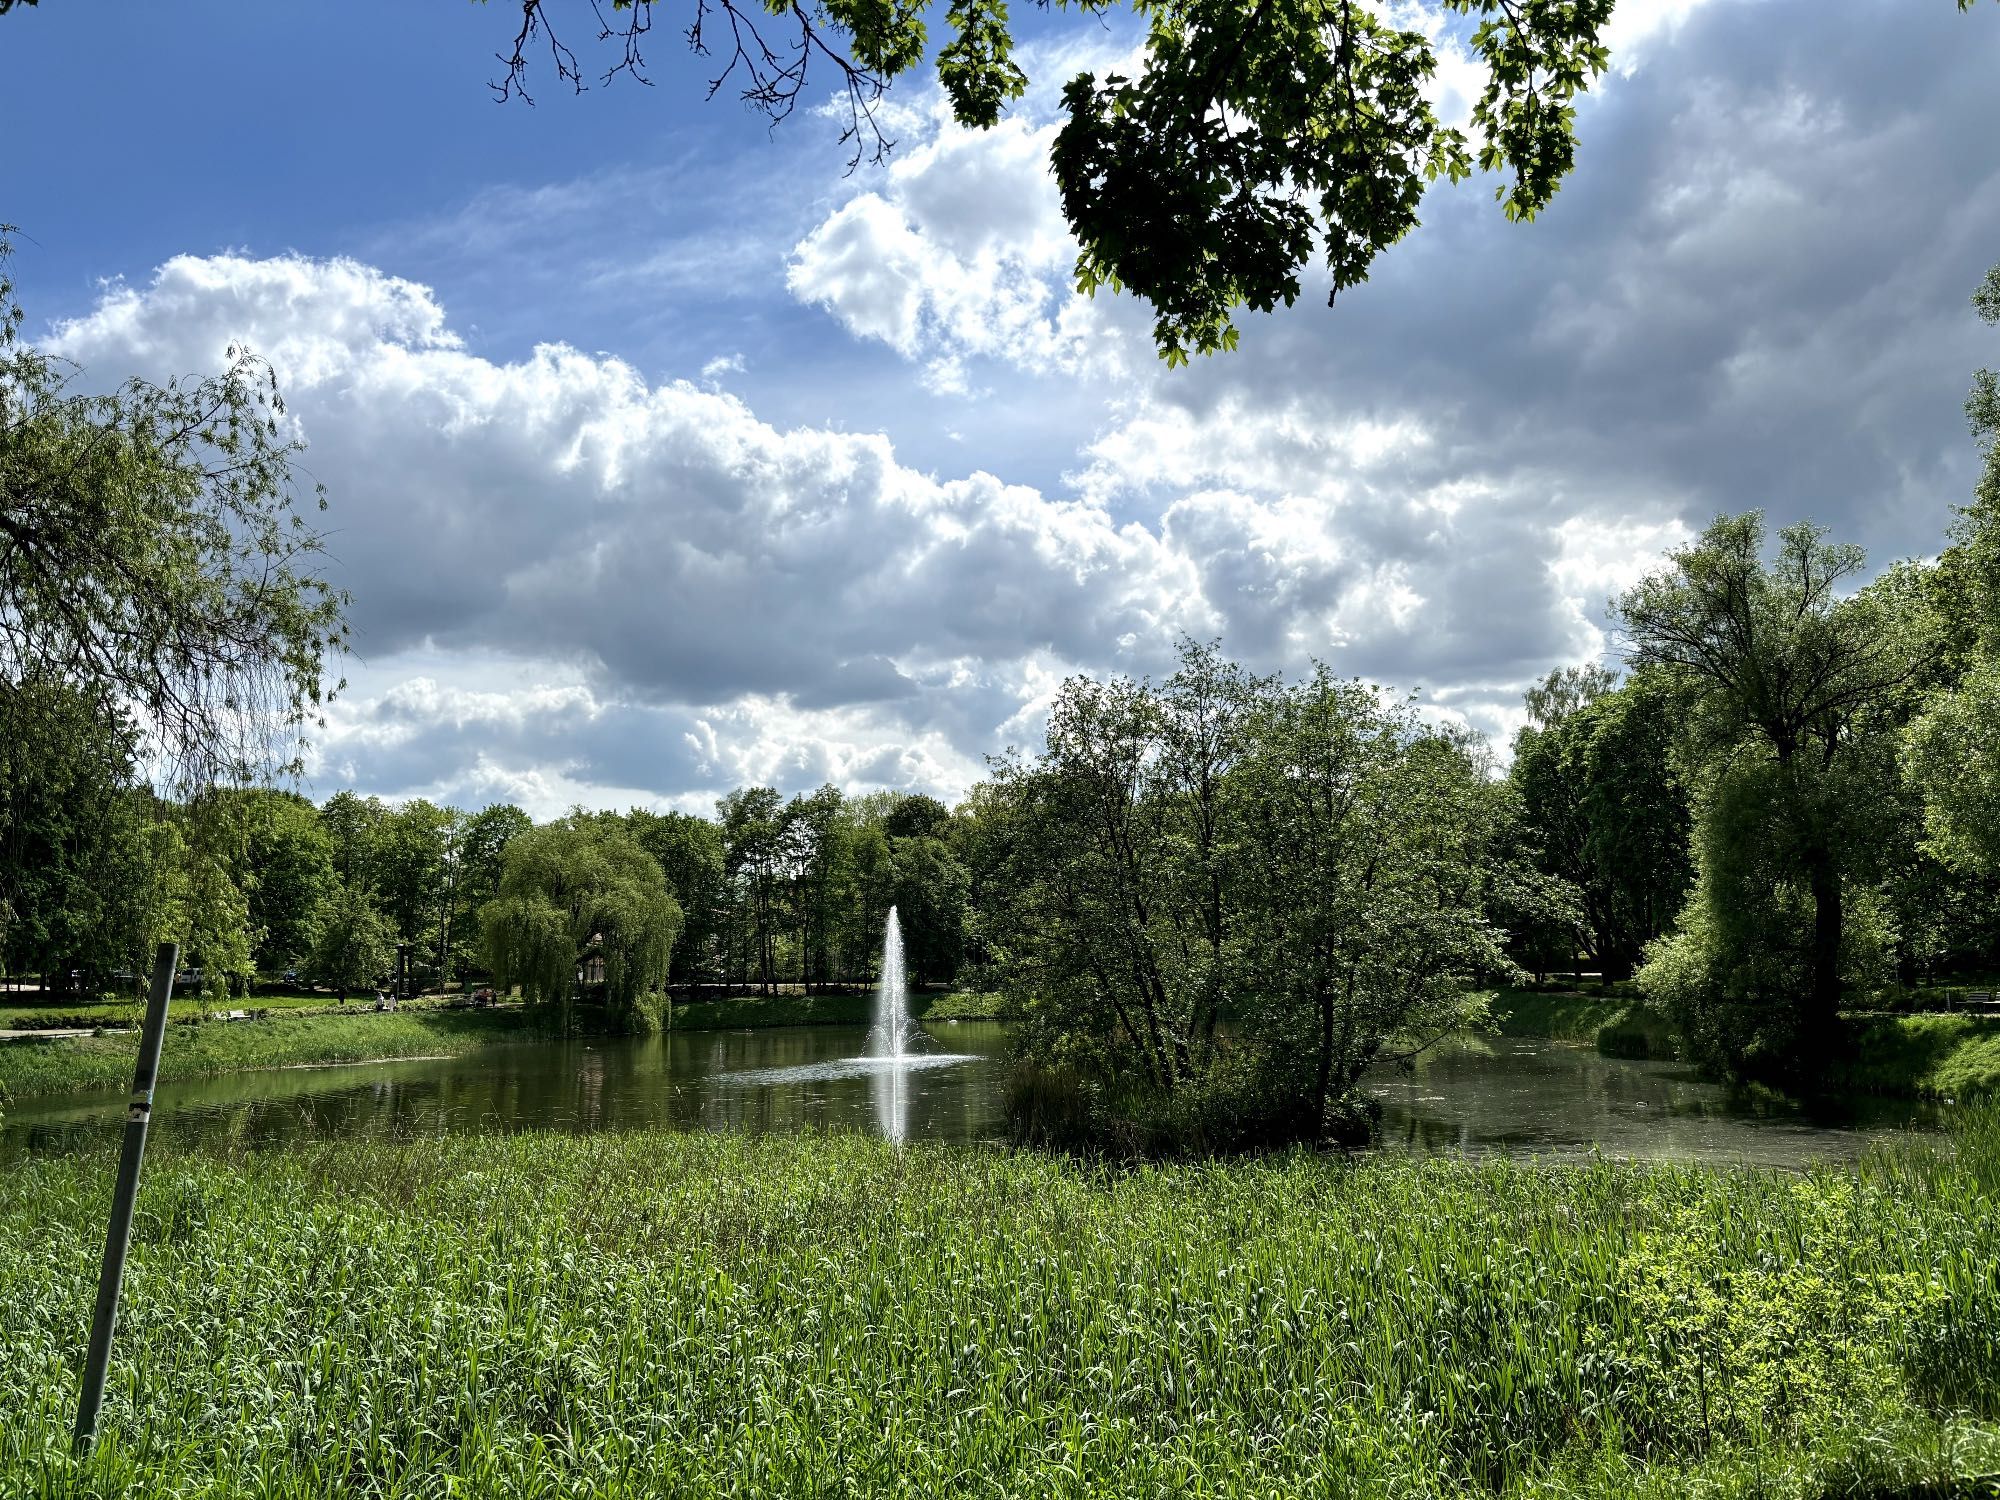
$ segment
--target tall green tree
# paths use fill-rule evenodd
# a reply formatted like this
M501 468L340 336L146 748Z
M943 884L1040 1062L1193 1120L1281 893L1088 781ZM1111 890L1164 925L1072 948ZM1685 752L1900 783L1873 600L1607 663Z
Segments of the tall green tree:
M763 994L771 994L776 978L777 950L780 925L780 891L786 853L786 832L781 795L771 787L750 787L736 790L717 803L725 856L725 874L731 891L727 971L731 980L745 980L754 975Z
M0 956L10 974L33 974L66 990L72 968L93 986L125 964L142 942L131 884L150 878L135 825L146 813L136 790L138 733L128 718L98 696L45 675L20 682L0 678Z
M166 937L181 941L184 972L201 975L199 992L214 1002L245 994L254 977L253 938L245 876L247 831L240 799L211 790L184 801L157 806L149 840L149 886L144 921L146 947Z
M900 794L893 797L880 819L883 832L891 839L926 837L941 837L947 833L951 817L950 810L939 800L926 794Z
M963 955L966 915L970 889L969 876L945 840L932 835L895 840L892 846L894 896L904 937L906 960L917 983L948 982L956 975Z
M1484 914L1487 862L1500 812L1471 747L1423 728L1409 710L1323 671L1295 686L1248 676L1208 648L1184 643L1180 669L1167 684L1072 679L1052 704L1045 752L1002 762L980 808L982 862L997 868L990 911L981 912L1005 985L1024 1018L1019 1040L1032 1061L1080 1072L1108 1111L1179 1122L1204 1144L1353 1135L1367 1114L1354 1082L1397 1036L1423 1041L1477 1017L1465 983L1483 972L1513 973Z
M795 849L795 888L792 904L798 922L802 980L808 992L825 986L838 976L839 919L854 879L852 852L856 824L839 789L830 783L805 796L794 797L786 807L785 821Z
M457 907L453 924L452 962L458 966L478 963L484 948L479 927L479 911L498 894L506 849L513 839L533 828L532 819L514 804L493 804L465 818L458 842L455 890Z
M634 838L659 864L683 912L684 929L675 947L670 978L676 983L695 984L723 975L725 962L722 945L728 914L728 894L725 881L725 851L722 831L710 820L678 812L656 813L637 809L627 817Z
M1905 749L1905 773L1921 791L1927 850L1947 866L1961 872L1984 875L2000 874L2000 765L1996 765L1996 747L2000 747L2000 658L1981 660L1953 690L1940 694L1925 713L1911 725Z
M1230 803L1243 832L1239 933L1246 967L1241 1008L1245 1026L1262 1040L1265 1083L1298 1111L1291 1133L1355 1135L1365 1128L1353 1103L1359 1076L1394 1046L1418 1051L1478 1018L1478 1003L1467 995L1468 980L1511 970L1484 915L1484 866L1498 827L1496 801L1483 794L1479 762L1466 743L1420 726L1406 708L1385 708L1368 685L1336 680L1322 667L1303 685L1266 692L1244 729L1244 762L1231 778Z
M337 881L325 904L309 966L311 977L333 989L343 1002L352 990L371 986L390 973L394 960L394 929L364 886Z
M879 820L859 819L850 837L848 856L851 875L837 919L837 939L842 958L842 973L849 977L871 983L879 978L879 964L888 911L896 899L896 867L891 843Z
M249 793L242 801L246 843L244 878L256 965L270 971L307 960L316 947L322 908L335 889L332 841L316 810L302 797L292 793L264 790Z
M379 905L395 927L399 941L410 945L411 971L425 981L442 982L445 957L439 943L449 938L448 925L456 878L456 846L462 814L415 797L384 816L374 830L370 844L369 885Z
M516 837L507 846L500 892L481 912L488 962L502 986L519 985L531 1010L565 1034L574 1028L579 975L601 963L603 1020L609 1030L641 1034L657 1030L672 951L683 917L659 866L624 828L586 814L574 814Z
M374 852L376 835L389 815L389 808L376 797L364 797L344 790L329 798L320 810L320 818L330 840L336 876L345 884L366 886L375 879Z
M1822 529L1803 524L1783 529L1768 560L1762 516L1719 517L1696 542L1672 554L1670 565L1625 594L1618 605L1637 665L1661 674L1686 706L1684 753L1697 781L1702 902L1710 909L1702 928L1722 945L1681 967L1704 968L1721 998L1789 1013L1779 1028L1809 1068L1837 1032L1851 878L1868 845L1881 802L1883 717L1928 666L1933 643L1880 592L1841 593L1865 561L1859 547L1827 543ZM1803 927L1803 943L1774 946L1780 933ZM1798 951L1795 969L1775 956Z
M1983 462L1972 503L1961 509L1953 528L1953 542L1938 563L1938 592L1951 644L1958 647L1950 680L1941 684L1908 732L1903 769L1921 796L1929 852L1954 870L1985 875L2000 873L2000 768L1995 767L1993 747L2000 742L2000 373L1983 368L1977 371L1965 411ZM2000 265L1993 266L1973 297L1976 314L1989 326L2000 326Z
M1641 673L1622 686L1603 668L1565 668L1528 692L1529 723L1516 735L1510 777L1538 870L1571 888L1582 911L1576 934L1606 981L1630 977L1647 943L1671 928L1692 877L1689 849L1692 816L1673 761L1677 717L1670 685ZM1517 898L1552 894L1533 881L1511 887Z

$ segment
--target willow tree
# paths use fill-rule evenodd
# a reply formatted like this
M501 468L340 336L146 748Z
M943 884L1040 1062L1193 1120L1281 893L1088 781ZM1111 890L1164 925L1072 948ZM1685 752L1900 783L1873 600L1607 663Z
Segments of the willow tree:
M1670 565L1627 592L1617 604L1638 666L1656 671L1684 702L1683 755L1692 770L1702 921L1684 924L1682 947L1707 945L1703 954L1684 953L1654 975L1705 976L1675 1003L1739 1011L1744 1023L1730 1028L1752 1050L1789 1051L1810 1070L1837 1031L1853 888L1869 871L1892 773L1890 730L1895 709L1930 663L1931 642L1883 588L1844 592L1865 563L1861 548L1827 543L1822 529L1802 523L1782 530L1768 559L1763 517L1755 512L1715 520L1697 541L1670 554Z
M306 521L307 507L325 507L317 485L301 484L273 370L247 350L231 347L220 374L156 384L133 378L109 391L21 337L24 315L4 270L11 243L0 224L0 677L57 681L130 712L142 736L141 759L170 790L185 792L255 777L292 766L327 694L325 660L344 643L344 596L321 576L322 538Z
M659 1027L660 996L684 917L657 861L623 828L583 813L517 835L507 845L498 895L480 910L487 959L502 987L519 986L530 1009L565 1033L574 1028L574 1007L586 974L601 962L604 1021L609 1030L644 1034Z

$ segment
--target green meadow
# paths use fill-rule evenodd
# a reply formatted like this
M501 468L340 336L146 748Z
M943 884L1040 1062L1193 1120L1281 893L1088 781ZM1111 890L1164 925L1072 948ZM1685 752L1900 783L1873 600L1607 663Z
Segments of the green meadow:
M111 1174L109 1153L27 1160L0 1177L0 1484L8 1497L949 1496L1975 1495L2000 1482L2000 1115L1981 1112L1938 1139L1905 1138L1852 1169L1801 1175L1679 1167L1288 1155L1229 1163L1105 1170L1056 1156L818 1136L516 1134L394 1143L323 1141L265 1154L157 1156L143 1194L102 1440L88 1462L70 1458L69 1427Z

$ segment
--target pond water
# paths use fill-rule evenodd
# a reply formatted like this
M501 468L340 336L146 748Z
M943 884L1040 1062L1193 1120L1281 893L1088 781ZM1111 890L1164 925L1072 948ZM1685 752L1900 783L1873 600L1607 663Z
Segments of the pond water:
M749 1131L855 1129L898 1138L974 1142L1005 1137L1006 1029L997 1023L957 1022L929 1027L917 1044L924 1054L899 1066L866 1057L864 1027L806 1027L672 1034L645 1040L507 1044L457 1058L251 1072L161 1086L156 1097L152 1139L274 1145L298 1134L412 1134L553 1127L584 1131L651 1126ZM1385 1110L1380 1149L1578 1156L1597 1150L1615 1156L1801 1166L1813 1160L1850 1160L1881 1132L1931 1123L1920 1106L1882 1103L1846 1120L1815 1119L1779 1105L1745 1100L1675 1064L1613 1060L1580 1047L1533 1039L1496 1038L1454 1045L1405 1072L1384 1070L1366 1082ZM121 1127L124 1093L117 1092L15 1100L0 1125L0 1156L62 1151L104 1140Z

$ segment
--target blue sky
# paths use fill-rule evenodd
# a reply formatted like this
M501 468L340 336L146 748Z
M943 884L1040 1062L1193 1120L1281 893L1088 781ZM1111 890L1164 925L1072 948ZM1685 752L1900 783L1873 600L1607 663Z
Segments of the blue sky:
M1966 299L2000 249L2000 14L1886 0L1623 0L1612 73L1581 110L1579 169L1541 223L1507 226L1479 181L1427 199L1424 226L1330 312L1312 286L1297 309L1245 322L1240 352L1168 373L1151 356L1142 307L1079 299L1044 157L1060 81L1129 48L1132 27L1020 7L1035 92L994 132L956 130L920 78L892 95L893 163L849 174L830 119L803 113L773 134L729 97L700 101L704 73L662 11L649 90L624 80L576 97L542 71L535 109L491 101L508 6L204 3L42 7L0 21L0 140L0 216L24 230L15 269L33 333L104 379L214 368L231 338L248 338L277 365L314 474L329 487L335 576L353 593L357 648L310 789L523 802L542 815L576 803L699 806L740 781L962 791L990 750L1034 741L1048 694L1068 671L1158 671L1185 630L1272 670L1309 662L1422 691L1433 709L1505 740L1527 680L1605 650L1604 601L1722 508L1820 519L1882 561L1933 550L1974 469L1959 407L1974 366L1997 360ZM1439 106L1462 113L1470 74L1447 46Z

